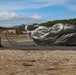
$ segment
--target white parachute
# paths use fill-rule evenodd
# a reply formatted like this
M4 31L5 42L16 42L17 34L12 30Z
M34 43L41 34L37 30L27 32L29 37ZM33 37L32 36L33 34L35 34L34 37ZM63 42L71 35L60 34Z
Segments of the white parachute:
M58 23L56 24L51 27L42 26L36 25L26 25L25 28L26 32L27 30L27 33L33 40L37 45L73 45L76 39L76 26L75 25L71 25Z

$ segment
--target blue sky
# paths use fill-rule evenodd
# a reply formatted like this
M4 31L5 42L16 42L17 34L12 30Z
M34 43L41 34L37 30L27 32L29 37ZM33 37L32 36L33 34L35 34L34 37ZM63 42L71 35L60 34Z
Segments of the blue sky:
M61 19L65 19L76 18L76 0L0 0L0 26L10 26L24 24L39 23L45 22L47 21Z

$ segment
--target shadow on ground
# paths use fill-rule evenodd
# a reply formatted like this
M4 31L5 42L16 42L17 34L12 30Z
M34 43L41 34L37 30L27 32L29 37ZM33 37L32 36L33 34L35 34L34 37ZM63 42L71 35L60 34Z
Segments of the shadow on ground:
M0 50L4 50L8 49L11 50L76 50L76 46L40 46L36 45L33 41L19 42L11 42L5 41L3 42L2 43L3 47L0 47Z

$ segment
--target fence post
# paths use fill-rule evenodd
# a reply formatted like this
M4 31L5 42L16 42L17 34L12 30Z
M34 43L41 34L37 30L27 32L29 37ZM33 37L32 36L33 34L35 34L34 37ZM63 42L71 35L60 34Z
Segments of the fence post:
M1 36L0 39L0 47L4 47L1 45Z

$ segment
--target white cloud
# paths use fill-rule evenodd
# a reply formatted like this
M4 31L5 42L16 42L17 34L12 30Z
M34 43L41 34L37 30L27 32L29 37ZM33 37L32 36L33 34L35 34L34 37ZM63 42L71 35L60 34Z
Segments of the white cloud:
M0 26L7 27L8 27L16 25L24 24L35 23L40 23L45 21L46 20L42 19L42 17L38 15L28 16L23 16L25 17L19 16L15 13L13 12L0 12Z
M6 1L1 2L1 4L0 4L0 11L15 11L15 10L20 10L20 9L35 9L35 8L42 8L42 7L47 7L52 5L64 5L65 7L68 7L67 4L70 4L70 2L72 1L72 2L76 2L75 0L16 0L17 1L9 0L7 3ZM11 1L12 1L12 2ZM71 5L72 5L72 4Z
M33 16L28 17L34 19L36 20L41 19L42 19L42 17L37 15L33 15Z
M18 16L18 15L12 12L11 13L9 12L0 12L0 20L6 20L11 19Z

